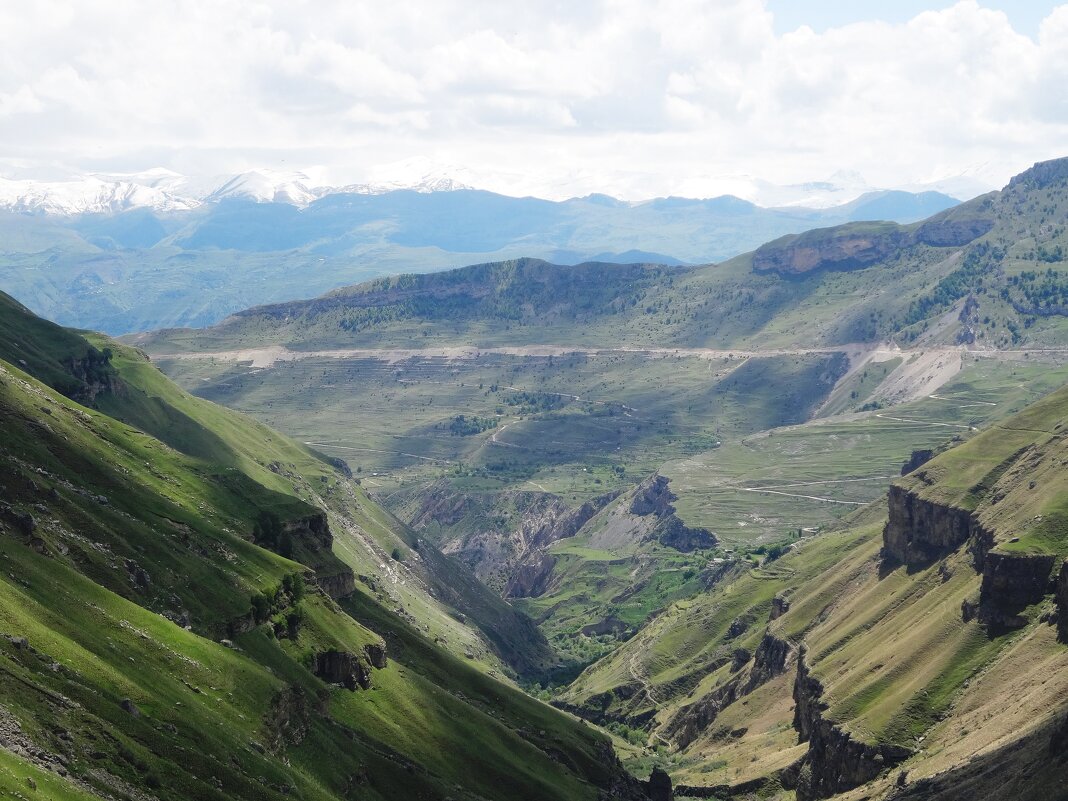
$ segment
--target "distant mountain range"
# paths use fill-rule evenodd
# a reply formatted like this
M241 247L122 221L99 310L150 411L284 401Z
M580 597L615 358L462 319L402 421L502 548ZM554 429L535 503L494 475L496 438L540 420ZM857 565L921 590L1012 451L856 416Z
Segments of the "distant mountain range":
M25 213L39 213L55 215L113 214L141 208L159 212L187 211L202 205L230 199L240 199L263 203L283 203L303 207L319 198L334 194L380 194L401 188L421 192L448 191L467 187L446 176L429 174L415 181L353 184L339 187L318 185L303 173L254 170L237 174L199 178L187 176L162 168L128 174L90 174L59 180L7 179L0 176L0 209Z
M403 189L423 193L480 188L506 195L560 198L558 186L552 192L501 190L501 186L519 186L506 178L481 176L463 168L439 166L418 158L371 170L361 182L336 184L324 183L303 172L256 169L234 174L187 176L162 167L131 173L63 173L47 176L37 173L15 176L0 175L0 210L53 215L111 214L142 208L160 212L184 211L228 199L240 199L263 203L287 203L301 208L330 195L378 195ZM716 198L737 197L767 208L790 207L825 209L850 203L865 196L880 195L889 190L872 186L858 173L841 170L825 180L780 185L746 175L723 176L713 183L725 189ZM984 188L965 176L921 186L902 187L907 194L970 197ZM641 205L649 201L622 201L628 205Z
M561 201L509 196L466 187L450 172L409 170L406 179L336 187L318 186L304 174L262 171L198 180L160 169L129 175L95 175L60 181L0 180L0 286L37 312L69 325L119 333L175 326L208 325L249 306L309 296L387 274L436 271L476 263L532 256L565 265L590 261L676 265L720 262L782 235L858 220L915 221L957 204L957 199L937 192L872 191L828 208L788 207L766 208L731 195L707 199L668 197L634 203L599 194ZM831 183L821 189L804 189L806 198L842 196L842 185Z

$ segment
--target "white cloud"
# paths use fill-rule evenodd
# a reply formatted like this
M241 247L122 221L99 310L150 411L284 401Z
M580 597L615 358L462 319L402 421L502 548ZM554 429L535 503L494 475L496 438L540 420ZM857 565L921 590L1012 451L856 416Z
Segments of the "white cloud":
M636 197L673 193L714 194L744 186L738 175L785 183L824 177L839 169L860 170L873 185L905 185L966 172L993 186L1034 160L1068 154L1068 5L1052 9L1035 40L1015 32L1006 15L970 0L920 14L906 24L857 23L816 33L805 27L779 37L762 0L592 0L588 3L443 0L389 4L371 0L187 0L172 3L0 0L0 156L5 162L134 171L160 165L188 172L215 173L261 166L315 170L333 183L359 179L379 164L418 157L467 167L465 179L502 191L559 196L598 190Z

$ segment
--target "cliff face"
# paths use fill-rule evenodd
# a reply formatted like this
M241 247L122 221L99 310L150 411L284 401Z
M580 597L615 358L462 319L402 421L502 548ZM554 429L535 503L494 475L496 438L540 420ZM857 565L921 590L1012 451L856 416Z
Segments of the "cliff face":
M497 496L460 493L442 481L419 494L415 508L403 515L415 529L441 532L435 538L444 551L468 565L483 583L507 597L513 594L513 587L530 587L530 576L541 568L545 549L558 540L574 536L595 514L619 495L616 491L588 501L578 508L569 507L560 497L547 493L520 491L503 493ZM528 589L519 591L524 595L531 594Z
M686 748L713 724L721 711L772 679L784 673L795 652L793 646L787 641L776 637L766 630L754 654L748 673L741 672L751 656L743 649L736 649L732 669L737 675L695 703L682 708L669 724L666 733L681 748Z
M996 222L989 215L961 212L950 209L929 219L917 227L899 225L888 222L849 223L831 228L817 229L800 234L786 236L763 245L753 253L752 266L755 273L775 273L784 277L798 277L824 270L844 271L862 269L898 256L917 246L942 247L961 247L989 232Z
M329 574L316 574L314 582L326 595L335 600L346 597L355 591L355 577L350 568Z
M325 514L317 513L308 516L286 521L282 524L283 531L312 552L329 551L332 546L333 537Z
M557 559L549 553L541 553L521 565L505 586L503 594L506 598L538 597L543 594L548 588Z
M1010 179L1008 187L1017 189L1036 188L1044 188L1059 183L1068 181L1068 158L1060 158L1036 163L1030 168Z
M804 647L798 657L796 678L793 692L795 703L794 727L799 733L800 742L809 742L809 750L797 767L794 782L798 801L826 798L869 782L885 770L907 759L911 754L910 750L891 745L868 744L857 740L822 716L827 707L822 700L823 688L821 683L811 675L806 664Z
M676 514L676 509L672 503L678 498L669 488L669 480L664 476L658 474L642 482L636 490L629 509L631 514L640 517L655 517L657 522L647 539L656 539L664 545L683 552L691 552L698 549L715 547L717 538L709 530L686 526Z
M984 557L978 616L981 622L994 626L1014 628L1025 625L1027 620L1019 614L1024 608L1041 600L1051 590L1050 577L1055 559L1052 555L1030 555L989 552Z
M353 691L359 688L370 689L372 685L372 669L381 669L386 667L387 663L386 651L384 643L372 643L364 646L363 654L355 654L343 651L329 650L314 654L313 673L328 683L340 685Z
M1062 642L1068 642L1068 559L1061 564L1056 581L1055 595L1058 614L1057 619L1059 638Z
M982 577L978 605L965 601L961 612L966 621L976 616L981 623L1000 628L1012 628L1024 625L1027 621L1020 613L1028 606L1038 602L1053 590L1049 579L1056 558L1051 555L1012 553L994 550L995 538L993 533L982 526L971 512L924 499L902 487L892 486L888 498L889 519L884 529L884 555L911 568L923 567L966 545L971 554L974 568Z
M934 503L921 498L902 487L891 485L888 497L889 518L884 530L884 553L899 563L914 567L926 565L956 549L975 536L980 528L968 511Z
M910 234L902 227L892 224L886 224L879 227L848 225L835 229L823 229L800 235L785 237L758 248L753 255L753 270L758 273L773 272L785 276L799 276L818 270L850 270L864 267L881 262L911 242Z

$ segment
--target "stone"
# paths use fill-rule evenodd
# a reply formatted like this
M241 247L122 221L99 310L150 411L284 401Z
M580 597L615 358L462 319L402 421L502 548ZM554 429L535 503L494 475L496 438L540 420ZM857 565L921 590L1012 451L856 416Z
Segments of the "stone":
M315 654L314 669L315 675L327 682L333 684L337 684L354 691L358 688L369 689L371 685L370 669L355 656L349 652L333 650L329 650Z
M365 653L372 667L376 669L383 669L387 667L388 660L387 660L385 643L372 643L364 646Z
M650 801L672 801L673 797L673 789L671 780L669 775L659 767L654 767L650 775L648 782L648 793Z
M136 704L130 698L125 698L120 701L120 707L134 718L140 717L140 711Z

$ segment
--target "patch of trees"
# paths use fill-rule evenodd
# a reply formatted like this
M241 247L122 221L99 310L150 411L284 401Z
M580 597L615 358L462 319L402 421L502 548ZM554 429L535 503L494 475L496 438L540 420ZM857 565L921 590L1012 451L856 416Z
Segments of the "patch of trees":
M560 394L531 391L518 391L510 394L504 398L505 403L514 407L518 407L518 413L525 415L557 410L567 405L571 399Z
M949 308L958 300L983 285L984 278L998 269L1005 256L1005 250L985 242L980 242L968 251L959 267L941 279L929 293L913 301L905 316L904 326L915 324Z
M304 609L299 605L306 593L306 585L303 575L299 573L291 573L283 577L281 583L272 588L254 594L251 598L253 617L256 625L271 621L275 635L295 639L305 618Z
M1050 268L1042 272L1032 271L1024 271L1010 277L1001 292L1002 298L1013 305L1019 313L1045 315L1068 314L1068 275Z
M468 416L463 414L454 416L449 423L448 430L454 436L472 436L497 427L497 419L493 417Z

